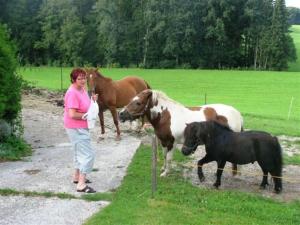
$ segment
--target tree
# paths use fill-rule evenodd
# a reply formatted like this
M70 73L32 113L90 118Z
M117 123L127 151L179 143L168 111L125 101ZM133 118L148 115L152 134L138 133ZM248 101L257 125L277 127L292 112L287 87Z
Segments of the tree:
M276 0L273 13L271 29L271 34L270 47L271 45L270 54L270 59L267 64L269 68L277 70L283 70L288 68L288 60L296 60L295 48L293 44L292 40L289 36L288 31L288 25L287 14L284 0Z
M288 14L288 18L289 24L294 25L292 24L296 25L300 25L300 9L298 8L293 7L289 7L287 8Z
M11 123L16 119L18 115L21 110L21 81L19 77L15 73L17 65L16 55L16 51L15 47L9 39L6 27L0 24L0 83L1 87L0 92L0 120L4 120Z
M85 33L84 27L81 22L76 8L71 0L47 0L49 1L44 1L39 12L39 17L41 25L42 35L41 39L36 41L35 46L38 49L44 50L46 53L46 60L50 63L59 64L63 63L69 65L75 65L81 63L82 61L80 54L82 50L82 43Z

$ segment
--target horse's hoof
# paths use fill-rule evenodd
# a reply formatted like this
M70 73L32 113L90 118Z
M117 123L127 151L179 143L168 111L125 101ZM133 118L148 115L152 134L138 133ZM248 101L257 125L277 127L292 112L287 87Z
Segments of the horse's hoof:
M160 174L160 177L166 177L167 173L165 170L164 172Z
M119 141L121 140L121 136L116 136L116 139L114 140Z
M199 177L200 182L204 182L205 181L205 177L203 176L204 177Z
M220 184L216 183L215 183L212 185L216 188L214 189L219 189Z
M282 192L282 188L275 188L274 191L274 193L279 194Z
M105 139L104 138L103 136L99 136L97 140L97 142L99 142Z
M266 188L269 184L267 183L265 184L261 184L260 187L261 190L265 190Z

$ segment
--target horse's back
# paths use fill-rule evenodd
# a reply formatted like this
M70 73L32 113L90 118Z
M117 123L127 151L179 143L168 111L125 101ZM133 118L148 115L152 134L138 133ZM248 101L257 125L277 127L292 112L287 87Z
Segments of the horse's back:
M136 89L137 94L146 89L150 88L150 87L146 82L145 80L137 76L127 76L122 79L118 81L121 85L127 85L133 87L135 91Z
M127 76L120 80L114 81L114 85L116 92L116 97L117 107L119 108L124 106L128 104L132 98L136 96L137 94L146 89L149 87L147 83L142 79L136 76Z
M255 160L253 161L258 161L258 162L266 167L274 167L274 163L275 161L277 165L281 165L281 148L277 138L266 132L262 131L246 131L244 132L232 134L238 138L239 142L238 142L240 154L245 153L245 148L246 150L249 148L249 144L251 144L251 151L255 156Z
M233 131L238 132L242 131L243 127L243 119L240 112L232 106L223 104L208 104L202 106L201 110L203 110L206 108L213 108L219 116L224 116L227 121L229 126Z

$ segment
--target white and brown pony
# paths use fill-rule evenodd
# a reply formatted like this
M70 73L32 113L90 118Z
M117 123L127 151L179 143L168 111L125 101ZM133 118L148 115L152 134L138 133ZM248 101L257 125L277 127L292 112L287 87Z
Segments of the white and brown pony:
M132 120L145 115L154 128L156 136L158 137L164 150L164 164L162 170L161 176L166 176L170 169L170 162L173 156L173 151L177 144L182 144L184 131L187 123L213 120L227 126L232 130L236 132L242 131L243 127L243 119L239 111L230 106L222 104L214 104L201 106L198 110L196 109L191 110L166 96L163 92L154 90L144 90L134 97L131 101L119 114L119 119L123 122L128 120Z

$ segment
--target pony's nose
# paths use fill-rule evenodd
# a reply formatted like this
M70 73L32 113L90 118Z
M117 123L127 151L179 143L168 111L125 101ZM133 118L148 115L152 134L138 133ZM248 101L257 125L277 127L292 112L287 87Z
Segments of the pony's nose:
M184 156L185 155L189 155L191 153L190 150L190 149L185 146L183 146L181 150Z
M124 109L122 110L118 113L119 120L123 122L125 121L125 114Z

